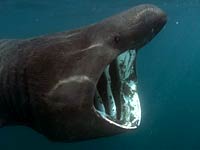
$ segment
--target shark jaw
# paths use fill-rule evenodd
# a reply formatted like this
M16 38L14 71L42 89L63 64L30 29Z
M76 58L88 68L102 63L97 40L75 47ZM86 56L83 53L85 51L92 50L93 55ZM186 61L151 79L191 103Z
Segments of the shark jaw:
M137 91L136 64L135 66L136 60L136 50L128 50L117 57L111 64L107 65L99 80L97 84L96 89L93 108L97 115L105 120L111 124L125 129L133 129L137 128L140 124L141 120L141 110L140 103Z

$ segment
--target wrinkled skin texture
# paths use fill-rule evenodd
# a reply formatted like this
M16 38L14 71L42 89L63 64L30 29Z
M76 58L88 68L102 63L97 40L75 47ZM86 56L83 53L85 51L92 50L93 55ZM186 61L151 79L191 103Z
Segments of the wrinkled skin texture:
M137 50L150 41L162 28L166 22L166 16L162 10L152 5L141 5L92 25L75 30L23 40L0 40L0 126L13 125L25 125L30 127L44 135L50 139L56 141L65 141L80 140L104 136L108 136L124 132L129 130L114 125L101 118L94 110L93 101L97 83L105 67L115 59L121 53L129 49L135 49Z

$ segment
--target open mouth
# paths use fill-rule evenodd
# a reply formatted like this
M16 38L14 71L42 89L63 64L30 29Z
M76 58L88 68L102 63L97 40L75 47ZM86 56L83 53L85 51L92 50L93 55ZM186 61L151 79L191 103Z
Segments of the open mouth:
M137 83L135 63L136 61L136 50L130 50L125 52L120 55L110 64L106 67L97 84L97 87L94 99L94 108L98 115L110 123L122 128L128 129L132 129L136 128L140 125L141 117L141 110L140 103L137 91Z

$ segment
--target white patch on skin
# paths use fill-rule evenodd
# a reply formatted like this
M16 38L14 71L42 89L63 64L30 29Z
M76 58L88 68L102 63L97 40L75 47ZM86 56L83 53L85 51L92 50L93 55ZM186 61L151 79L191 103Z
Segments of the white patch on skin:
M87 51L92 49L96 47L96 48L99 47L103 47L103 43L95 43L97 44L93 44L86 48L80 50L74 51L76 52L72 51L71 54L71 55L80 53L81 52ZM70 54L69 52L68 54Z
M73 76L63 80L59 81L58 85L59 84L60 84L72 82L76 82L81 83L87 81L91 81L91 80L88 76L84 75L76 75L78 76Z
M66 79L65 79L58 81L58 83L54 86L50 92L51 93L55 90L60 86L63 84L66 84L72 82L80 83L87 82L92 82L92 78L91 80L88 76L84 75L74 75L76 76L72 76Z
M65 37L65 38L69 38L81 33L82 32L77 32L70 34L66 36Z
M48 39L52 40L57 39L59 38L60 42L67 42L68 40L68 42L74 39L70 39L73 37L79 35L77 34L82 34L80 33L82 32L79 31L69 34L66 32L67 33L64 32L60 34L60 33L53 35L48 37ZM42 35L41 37L43 37Z
M102 47L104 45L101 43L98 43L94 44L86 48L81 50L82 51L86 51L96 47Z

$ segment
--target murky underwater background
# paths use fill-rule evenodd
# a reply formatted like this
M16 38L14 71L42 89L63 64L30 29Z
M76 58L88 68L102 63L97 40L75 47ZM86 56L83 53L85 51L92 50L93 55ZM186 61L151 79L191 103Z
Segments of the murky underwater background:
M142 108L142 120L140 128L132 132L112 137L73 143L53 143L29 128L23 127L9 127L0 129L0 150L33 150L37 149L60 150L77 150L81 149L110 150L114 149L133 150L147 150L145 149L160 150L170 149L177 150L200 150L200 16L200 0L151 0L147 1L139 0L48 0L0 0L0 38L23 38L72 29L98 21L104 18L131 7L137 4L146 3L152 3L158 5L168 13L168 22L164 30L150 43L139 51L137 61L138 85Z

